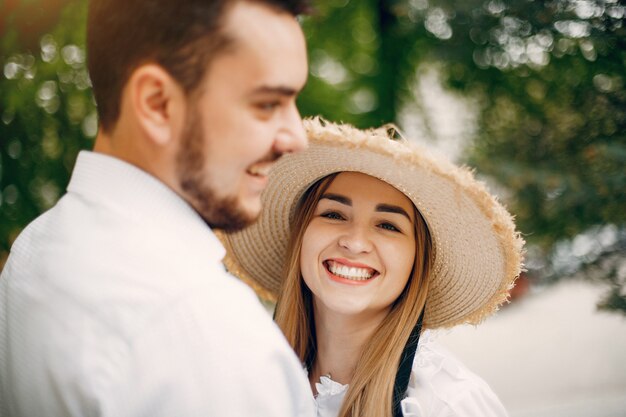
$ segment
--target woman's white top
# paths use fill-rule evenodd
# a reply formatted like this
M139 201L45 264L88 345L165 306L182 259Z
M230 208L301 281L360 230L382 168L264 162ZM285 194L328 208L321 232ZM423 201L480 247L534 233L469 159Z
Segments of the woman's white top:
M401 403L404 417L507 417L506 410L490 387L479 377L467 369L462 363L434 341L431 332L426 331L421 336L413 365L406 397ZM337 417L348 387L334 381L323 375L316 385L318 394L316 397L317 417Z

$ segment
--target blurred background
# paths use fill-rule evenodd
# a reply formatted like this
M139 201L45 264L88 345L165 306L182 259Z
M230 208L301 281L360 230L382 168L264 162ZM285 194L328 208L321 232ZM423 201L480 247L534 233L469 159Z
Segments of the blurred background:
M475 169L477 176L488 184L514 214L528 244L527 268L513 292L513 301L483 325L440 332L439 339L493 386L513 416L626 417L626 112L626 6L620 0L464 0L329 0L314 2L316 13L301 19L309 44L311 76L298 102L303 115L317 115L367 128L394 121L405 135ZM7 257L12 243L25 225L56 202L64 192L78 151L92 147L98 122L85 64L84 33L86 0L2 0L0 8L0 269Z

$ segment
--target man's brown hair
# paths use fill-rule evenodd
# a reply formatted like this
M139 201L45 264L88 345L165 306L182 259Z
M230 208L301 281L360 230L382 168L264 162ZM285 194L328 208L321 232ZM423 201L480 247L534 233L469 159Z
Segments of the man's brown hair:
M88 65L101 126L105 132L112 130L119 117L121 92L133 71L140 65L151 62L160 65L178 82L187 94L193 92L203 78L212 59L233 43L222 30L224 19L232 5L240 1L256 2L296 16L308 10L308 0L90 0L87 27L87 43Z

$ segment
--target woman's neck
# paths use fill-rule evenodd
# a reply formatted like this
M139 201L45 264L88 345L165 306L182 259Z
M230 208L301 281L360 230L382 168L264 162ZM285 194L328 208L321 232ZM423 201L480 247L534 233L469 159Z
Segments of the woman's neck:
M315 383L319 382L321 376L330 374L333 381L343 384L350 384L359 358L365 345L383 319L385 315L374 317L348 316L315 308L315 322L317 345L316 356L309 372L309 379L313 392L317 393Z

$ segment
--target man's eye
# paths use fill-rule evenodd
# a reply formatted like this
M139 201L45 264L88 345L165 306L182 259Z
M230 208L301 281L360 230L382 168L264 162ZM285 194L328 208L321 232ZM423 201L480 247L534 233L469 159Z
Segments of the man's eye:
M340 213L332 211L328 211L330 212L325 212L321 214L321 217L327 218L333 220L343 220L344 218Z
M272 101L270 102L262 102L257 104L256 107L263 111L265 111L269 112L273 111L280 106L280 102L278 101Z

